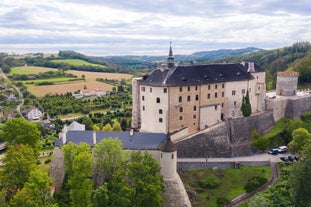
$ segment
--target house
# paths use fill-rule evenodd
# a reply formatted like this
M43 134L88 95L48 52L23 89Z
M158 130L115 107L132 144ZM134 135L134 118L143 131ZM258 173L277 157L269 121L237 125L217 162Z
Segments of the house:
M32 107L27 111L26 115L27 119L31 121L37 120L41 119L43 115L41 111L37 108L36 107Z
M48 129L51 130L55 129L55 125L54 124L49 121L51 120L43 120L42 123L43 126Z
M16 96L14 95L16 94L10 93L7 97L9 101L13 101L17 100Z
M79 94L73 94L74 98L78 98L91 97L99 97L104 96L108 93L104 91L100 88L95 88L93 89L87 89L81 90Z
M265 70L261 68L252 62L248 62L224 64L188 65L175 65L174 58L171 45L170 47L167 64L163 64L158 68L142 77L132 79L133 100L132 127L143 132L148 132L167 133L181 130L184 136L195 133L206 128L216 124L226 119L234 118L243 116L240 109L242 104L243 97L248 93L252 108L252 113L258 113L264 111L265 87Z

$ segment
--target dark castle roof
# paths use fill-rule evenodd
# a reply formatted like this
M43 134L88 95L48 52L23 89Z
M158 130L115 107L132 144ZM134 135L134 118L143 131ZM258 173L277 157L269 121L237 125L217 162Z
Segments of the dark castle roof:
M166 140L168 141L166 141L162 150L164 152L173 152L177 151L177 149L176 145L172 142L170 138L168 139Z
M217 64L199 65L195 65L177 66L170 69L156 69L151 72L148 76L144 78L144 84L154 86L162 86L197 85L225 82L240 81L250 80L255 78L248 71L249 63L244 63L244 65L240 63L234 64ZM256 65L255 64L253 72L263 72L265 71Z
M138 150L157 150L160 144L166 141L167 137L165 133L151 133L135 132L131 134L130 132L110 132L96 131L96 143L100 142L102 139L106 139L110 137L114 138L116 137L120 139L122 143L122 147L125 149ZM76 131L72 130L68 131L66 135L67 143L70 142L77 144L84 142L88 144L92 147L94 147L93 140L93 131ZM55 146L62 146L62 140L60 139L55 143Z

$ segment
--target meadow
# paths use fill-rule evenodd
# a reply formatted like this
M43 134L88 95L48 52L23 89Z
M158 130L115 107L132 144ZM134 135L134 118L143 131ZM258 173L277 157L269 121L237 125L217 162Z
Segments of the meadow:
M85 75L85 81L81 80L77 81L69 81L69 77L67 82L64 78L63 80L58 78L54 80L53 85L48 85L38 86L34 84L27 84L27 82L46 81L51 82L52 79L44 79L32 81L24 81L27 88L30 92L39 97L41 97L47 94L64 94L68 92L74 92L78 90L98 88L100 88L105 91L112 91L113 86L108 84L96 81L96 78L110 79L119 80L125 79L129 79L133 76L128 74L114 73L92 72L69 70L65 73L70 73L76 75L78 79ZM17 67L12 68L10 74L36 74L49 71L55 71L58 69L51 68L31 66L23 66Z
M59 59L55 60L51 60L51 62L58 63L64 63L75 66L87 66L100 67L105 68L107 67L103 65L90 63L86 61L79 59Z

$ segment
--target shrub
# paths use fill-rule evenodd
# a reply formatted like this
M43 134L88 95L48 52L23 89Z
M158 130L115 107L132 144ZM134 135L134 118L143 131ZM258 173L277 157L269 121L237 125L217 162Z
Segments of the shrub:
M43 162L46 164L50 163L51 161L50 157L49 159L47 159Z
M217 202L218 206L222 207L230 203L230 200L226 199L228 198L223 197L219 197L218 199L217 197Z
M246 185L244 186L246 187L244 187L247 193L251 192L255 190L264 184L267 183L268 180L266 178L257 176L253 176L255 177L250 178Z
M220 183L220 181L216 176L212 175L210 176L208 176L204 178L199 181L199 186L202 188L209 188L211 189L217 187Z

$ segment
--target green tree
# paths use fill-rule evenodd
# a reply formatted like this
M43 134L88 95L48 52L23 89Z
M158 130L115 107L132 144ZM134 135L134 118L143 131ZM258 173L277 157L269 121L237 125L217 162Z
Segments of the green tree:
M120 124L117 122L116 121L113 125L112 131L122 131Z
M28 181L31 170L32 171L37 167L36 164L36 156L33 150L30 146L26 145L16 145L12 146L9 146L6 155L3 159L5 165L4 165L2 173L2 180L1 178L2 186L6 189L14 190L13 191L9 191L7 192L12 192L15 190L23 188L26 181Z
M295 206L303 207L307 207L311 206L311 196L310 198L311 192L311 159L310 154L302 161L296 162L291 171L289 179L290 193L293 200L295 204Z
M143 153L139 152L132 152L131 154L130 161L124 171L117 171L117 173L113 175L111 182L111 194L109 194L109 198L113 200L115 198L124 196L122 201L124 206L133 206L138 207L143 206L156 207L160 207L162 204L162 199L161 195L164 190L163 180L160 171L160 167L156 160L147 152ZM128 204L130 198L130 205Z
M112 127L110 123L107 123L107 124L103 126L102 131L112 131L113 128Z
M292 152L300 153L304 150L304 146L305 146L309 143L311 143L311 134L304 128L297 128L299 129L295 129L292 133L293 140L289 143L289 147Z
M102 185L105 180L107 180L111 179L112 175L117 169L121 167L123 154L122 145L121 141L117 138L114 138L110 137L107 139L103 139L98 143L95 145L94 150L94 155L95 171L94 180L95 186L99 186Z
M47 174L42 172L38 169L37 169L35 170L34 170L30 173L29 180L25 183L24 188L15 195L10 203L12 207L13 206L19 207L20 206L42 207L56 207L57 205L53 203L52 196L51 198L50 188L53 182L53 181Z
M246 117L250 116L252 111L250 102L249 98L249 94L248 89L245 98L243 95L242 100L241 110L244 116Z
M122 120L121 118L121 123L120 124L122 131L126 131L126 130L128 126L127 120L124 118Z
M94 124L93 127L93 131L100 131L100 127L99 129L98 125Z
M2 131L1 136L3 140L7 142L8 145L23 144L31 146L32 148L36 150L39 148L39 144L40 132L36 126L37 125L28 121L23 118L14 118L7 121L2 128Z
M90 146L86 143L80 143L80 145L77 145L71 142L70 142L64 146L63 147L64 155L65 167L65 171L68 175L72 175L74 172L74 160L77 155L84 152L91 153L91 151Z
M108 192L107 183L106 183L102 185L94 191L93 198L93 203L94 207L103 207L108 206L109 199Z
M91 154L89 151L83 151L76 155L73 160L73 172L71 176L69 178L68 182L70 189L70 191L71 205L77 207L90 207L92 202L91 201L91 195L93 188L92 179L91 179L93 172L93 168L92 164L93 162Z
M269 200L269 199L264 196L264 194L258 193L260 194L256 194L253 198L251 198L247 204L247 207L258 207L258 204L260 204L260 207L271 207Z

